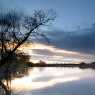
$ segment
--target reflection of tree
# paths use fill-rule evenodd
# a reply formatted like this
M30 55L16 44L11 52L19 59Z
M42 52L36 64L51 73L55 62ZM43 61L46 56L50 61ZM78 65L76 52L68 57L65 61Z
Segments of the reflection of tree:
M20 53L18 50L19 47L28 41L29 41L29 38L33 36L42 36L47 40L48 40L46 36L43 34L39 32L40 25L41 26L42 26L46 25L49 21L54 19L54 16L48 14L41 10L37 11L34 11L33 15L31 16L29 16L23 15L14 11L11 11L4 13L1 12L0 15L0 52L1 50L0 55L0 83L3 89L5 89L5 91L6 95L10 95L10 89L11 83L12 82L8 81L15 77L19 77L25 75L23 74L27 74L27 69L26 69L29 65L29 56L23 53ZM6 80L6 85L4 84L3 83L4 80Z
M29 62L29 55L27 55L23 53L18 53L14 54L15 56L14 58L13 56L13 60L11 56L11 60L9 60L6 62L8 63L3 66L2 67L0 70L0 81L1 79L0 84L4 90L6 93L6 95L10 95L11 91L11 80L15 78L22 77L28 74L28 69L30 64L33 64ZM5 84L3 84L4 81ZM1 93L0 95L2 95Z

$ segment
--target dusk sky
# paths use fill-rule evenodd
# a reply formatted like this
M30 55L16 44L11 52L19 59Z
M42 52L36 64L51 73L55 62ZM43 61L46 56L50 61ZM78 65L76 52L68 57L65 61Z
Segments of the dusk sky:
M58 15L57 17L57 21L56 26L61 28L64 29L64 28L66 29L70 28L69 29L77 28L76 27L80 25L80 27L88 26L89 25L94 22L95 22L95 11L94 13L95 5L94 7L95 3L95 0L0 0L0 7L2 8L6 8L6 9L10 8L14 8L18 10L27 11L25 12L32 13L30 12L34 9L54 9L52 10L56 11L57 15Z
M37 59L39 60L44 58L44 60L49 59L46 61L51 61L60 62L65 61L70 62L72 59L72 63L74 61L94 61L95 55L95 24L94 26L95 20L95 0L0 0L0 9L3 10L14 9L20 11L22 11L28 14L31 14L34 9L43 9L45 10L52 9L56 12L57 16L56 19L53 24L46 33L49 38L50 38L51 42L48 46L47 43L43 42L36 44L34 48L30 47L33 49L31 54L35 61Z

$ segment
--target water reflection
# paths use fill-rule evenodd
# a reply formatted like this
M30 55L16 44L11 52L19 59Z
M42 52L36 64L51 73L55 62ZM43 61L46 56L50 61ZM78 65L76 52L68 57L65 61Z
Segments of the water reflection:
M64 95L62 94L67 95L95 95L95 79L94 81L95 77L94 75L95 71L94 70L88 69L82 70L78 68L53 68L47 67L49 68L34 68L30 69L29 74L29 75L19 79L16 79L12 81L12 85L13 89L15 89L16 94L19 95L32 95L30 94L35 95ZM89 94L86 93L90 92L89 93Z

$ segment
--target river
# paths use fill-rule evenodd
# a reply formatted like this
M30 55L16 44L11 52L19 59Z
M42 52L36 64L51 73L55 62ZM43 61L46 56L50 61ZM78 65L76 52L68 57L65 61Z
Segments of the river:
M35 68L29 69L29 75L26 76L21 78L17 78L14 80L12 80L12 86L13 90L15 93L15 95L95 95L95 71L91 69L86 69L72 68L54 67L46 67L44 68Z

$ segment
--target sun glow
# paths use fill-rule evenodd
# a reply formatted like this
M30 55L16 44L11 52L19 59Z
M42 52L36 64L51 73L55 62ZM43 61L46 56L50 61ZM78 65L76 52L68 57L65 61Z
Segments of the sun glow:
M65 63L63 62L68 63L76 63L74 62L78 63L82 61L81 60L79 56L81 56L81 54L77 52L68 51L66 50L57 48L53 46L43 44L35 43L31 44L33 43L28 43L30 44L27 44L21 47L20 50L22 50L24 52L30 54L28 55L32 55L31 56L30 62L31 61L35 63L39 61L40 60L42 60L48 63ZM41 54L36 54L37 52L35 54L34 49L36 51L37 50L41 51ZM44 54L45 51L47 54ZM49 51L50 54L48 54ZM51 54L53 55L50 55Z

